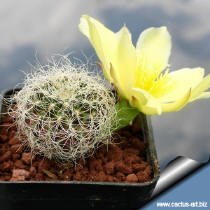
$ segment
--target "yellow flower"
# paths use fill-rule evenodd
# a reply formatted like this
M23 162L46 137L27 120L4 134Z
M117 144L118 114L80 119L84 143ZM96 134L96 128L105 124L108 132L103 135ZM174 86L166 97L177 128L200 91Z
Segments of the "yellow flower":
M171 37L166 27L152 28L148 28L141 33L138 39L136 47L133 46L130 32L124 25L119 32L115 33L96 20L86 15L82 15L79 27L82 33L88 37L102 63L102 68L104 75L116 88L120 96L128 100L131 106L135 107L140 111L148 115L159 114L166 112L177 111L184 107L188 103L200 98L210 98L210 92L205 92L210 86L210 75L204 77L204 69L199 67L195 68L184 68L173 72L169 72L168 60L170 55L171 47Z

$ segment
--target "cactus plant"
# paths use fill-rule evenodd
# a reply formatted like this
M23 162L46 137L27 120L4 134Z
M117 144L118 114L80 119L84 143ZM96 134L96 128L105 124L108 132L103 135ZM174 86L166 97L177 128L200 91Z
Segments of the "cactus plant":
M56 159L60 161L75 161L79 158L84 158L91 154L99 145L110 143L112 131L116 125L117 113L115 105L116 101L114 94L110 86L104 84L104 80L99 76L87 71L87 65L78 65L72 64L68 59L64 59L60 64L53 62L53 64L44 66L38 66L36 70L27 76L23 84L23 88L10 99L16 102L16 106L10 106L10 114L14 117L22 143L30 146L31 150L34 154L39 154L50 159Z

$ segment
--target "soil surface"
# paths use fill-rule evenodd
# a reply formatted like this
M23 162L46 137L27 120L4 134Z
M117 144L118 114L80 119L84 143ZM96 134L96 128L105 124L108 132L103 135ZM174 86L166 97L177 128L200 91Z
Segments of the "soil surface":
M153 175L152 168L146 160L145 153L145 143L140 139L141 131L137 123L122 129L113 135L115 143L108 146L104 145L99 148L94 154L85 160L79 160L77 165L75 166L70 163L62 164L53 160L48 160L39 156L33 156L28 148L21 146L20 140L16 135L17 128L13 125L13 121L9 116L5 116L2 120L0 127L0 180L5 181L39 181L43 180L50 181L60 180L65 181L88 181L123 182L135 183L139 182L142 183L151 180Z

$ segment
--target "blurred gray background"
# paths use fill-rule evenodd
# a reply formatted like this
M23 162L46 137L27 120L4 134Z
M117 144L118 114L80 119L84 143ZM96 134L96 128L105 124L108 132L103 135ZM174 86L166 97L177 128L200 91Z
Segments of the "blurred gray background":
M11 88L23 80L24 76L22 72L29 72L31 67L28 63L35 64L37 56L40 62L45 63L52 54L63 54L73 52L74 56L82 59L82 52L88 57L93 56L93 62L98 60L92 47L87 39L79 32L78 27L79 19L82 14L87 14L100 20L108 27L114 31L118 31L125 22L132 34L134 44L135 44L140 32L149 27L166 25L172 36L173 45L171 59L170 57L171 70L176 70L183 67L195 67L200 66L206 68L206 74L210 73L210 4L209 0L178 0L174 1L152 0L139 1L135 0L105 0L90 0L86 1L72 0L62 0L58 1L54 0L21 0L17 1L13 0L6 1L1 1L0 8L0 90ZM195 102L189 105L181 111L176 113L169 113L158 116L152 117L155 140L159 159L162 168L168 162L179 155L183 155L199 161L204 161L209 158L210 150L210 99Z

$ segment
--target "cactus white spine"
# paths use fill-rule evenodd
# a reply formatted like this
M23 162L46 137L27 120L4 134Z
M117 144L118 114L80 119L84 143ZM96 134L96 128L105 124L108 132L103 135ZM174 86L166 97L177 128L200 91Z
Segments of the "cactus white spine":
M19 134L27 137L22 139L23 143L29 145L33 153L42 155L50 159L56 159L62 161L75 161L79 158L84 158L91 154L100 144L105 144L110 143L111 137L111 132L116 123L116 119L115 98L110 88L104 85L104 80L92 73L88 72L86 65L78 66L73 65L70 61L66 60L65 62L58 65L55 62L53 65L39 66L34 73L28 74L23 84L23 88L11 98L16 102L15 108L9 107L18 127Z

